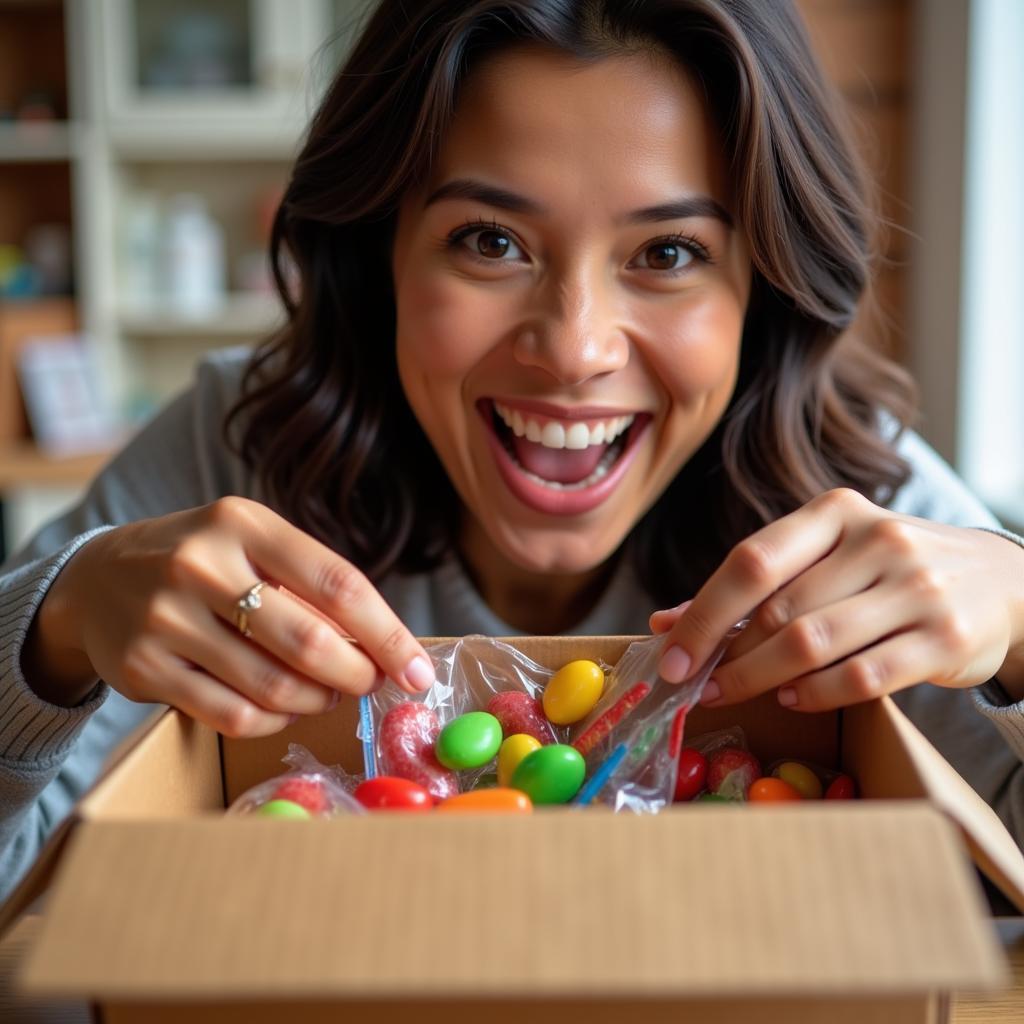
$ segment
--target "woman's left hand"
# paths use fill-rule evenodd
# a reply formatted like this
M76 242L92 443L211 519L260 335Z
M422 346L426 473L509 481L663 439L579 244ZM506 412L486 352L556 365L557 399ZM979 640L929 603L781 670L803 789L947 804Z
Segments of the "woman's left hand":
M999 680L1014 697L1024 696L1024 549L1003 538L982 530L943 525L882 509L851 489L828 491L738 543L690 603L651 615L651 630L668 633L660 671L668 681L679 682L704 663L733 624L749 615L750 625L735 639L705 689L701 703L725 706L776 688L781 704L812 712L867 700L924 681L947 687L969 687L1006 670Z

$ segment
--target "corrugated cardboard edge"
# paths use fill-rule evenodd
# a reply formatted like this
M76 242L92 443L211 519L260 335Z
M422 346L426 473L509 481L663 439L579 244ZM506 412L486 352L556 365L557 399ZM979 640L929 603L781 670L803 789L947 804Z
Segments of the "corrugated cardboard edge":
M142 739L162 721L168 709L157 709L117 745L107 759L98 777L70 814L48 838L34 864L0 907L0 937L44 894L49 886L65 848L69 836L81 818L82 803L110 774L113 770L135 751Z
M1024 855L996 813L955 770L889 697L885 697L879 703L879 712L890 719L912 761L927 796L959 826L975 863L1018 909L1024 912Z
M942 812L920 800L772 809L695 807L655 816L557 813L502 819L386 815L286 826L257 819L89 820L75 833L23 979L28 992L109 999L267 997L307 998L572 997L653 997L899 994L1002 984L1007 979L955 827ZM463 858L457 888L424 884L434 877L448 877ZM400 955L381 956L397 922L401 932Z

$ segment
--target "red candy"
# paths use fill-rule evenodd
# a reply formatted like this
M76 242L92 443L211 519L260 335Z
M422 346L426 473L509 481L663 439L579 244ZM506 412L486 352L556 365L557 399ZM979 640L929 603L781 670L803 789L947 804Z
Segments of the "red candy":
M854 781L851 777L844 775L840 775L834 779L828 787L824 795L824 799L831 800L837 800L854 799L856 795L856 789Z
M434 712L423 704L409 701L395 706L386 713L381 721L379 739L383 774L407 779L425 788L436 802L459 793L458 776L440 764L434 751L434 746L441 727Z
M642 702L650 692L651 686L645 682L638 682L613 705L596 720L571 744L585 757L612 732L615 727ZM679 721L685 720L685 713ZM682 735L680 726L680 740Z
M313 815L322 814L329 810L330 802L323 786L318 779L296 777L284 779L274 792L272 799L288 800L303 807Z
M677 777L674 795L674 800L678 802L692 800L703 790L707 775L707 760L700 752L692 748L683 747L679 752Z
M751 784L762 775L759 761L747 751L737 747L726 747L712 753L708 759L707 780L707 787L710 792L734 799L746 799Z
M485 710L499 720L504 737L519 734L527 734L538 740L542 745L552 744L556 741L550 725L545 717L539 700L522 691L507 691L497 694L490 699Z
M391 810L426 811L433 809L433 800L429 792L423 787L408 779L394 776L378 776L361 782L354 792L354 797L370 810Z

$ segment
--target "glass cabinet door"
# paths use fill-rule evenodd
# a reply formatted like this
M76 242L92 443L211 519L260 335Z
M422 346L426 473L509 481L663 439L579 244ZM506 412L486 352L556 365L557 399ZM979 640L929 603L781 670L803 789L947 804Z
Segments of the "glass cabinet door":
M174 4L162 0L134 0L131 49L135 88L142 94L185 95L228 89L251 89L255 85L253 70L254 21L249 0L175 0Z
M317 55L331 35L336 10L329 0L98 0L102 11L106 110L113 125L145 129L159 122L206 123L221 120L236 128L268 118L294 118L308 99L307 91Z

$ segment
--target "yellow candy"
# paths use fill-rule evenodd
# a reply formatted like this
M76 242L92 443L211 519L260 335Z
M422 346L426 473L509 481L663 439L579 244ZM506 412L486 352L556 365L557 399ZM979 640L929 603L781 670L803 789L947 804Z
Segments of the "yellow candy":
M598 665L588 660L578 660L566 664L552 677L543 694L543 708L548 720L557 725L566 725L580 721L587 716L600 699L604 685L604 674Z
M823 794L822 784L817 775L809 767L797 762L784 762L774 769L773 775L786 782L800 793L804 799L821 799Z
M532 736L521 733L508 736L502 743L498 755L497 769L498 785L502 787L508 787L515 771L519 764L527 755L540 747L540 742Z

